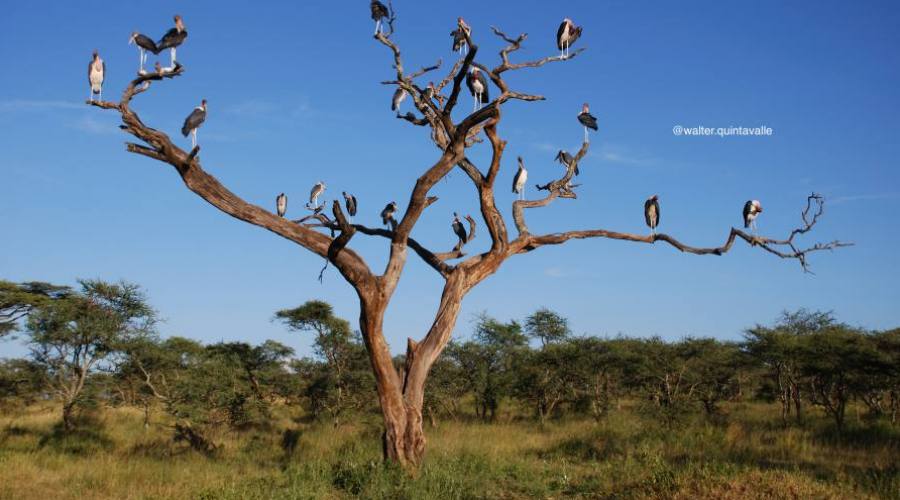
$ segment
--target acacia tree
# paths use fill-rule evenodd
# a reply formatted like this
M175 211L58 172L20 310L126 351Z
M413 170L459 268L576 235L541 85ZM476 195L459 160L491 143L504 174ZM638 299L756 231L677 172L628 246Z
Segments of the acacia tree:
M127 143L127 151L172 165L190 190L228 215L273 232L328 260L357 292L360 306L359 328L367 348L375 379L385 427L383 436L385 458L413 468L421 462L425 451L422 415L425 382L430 369L450 339L464 295L497 271L508 258L575 239L606 238L649 244L664 242L683 252L701 255L723 255L739 240L777 256L799 260L805 269L808 253L840 246L839 241L800 249L794 245L795 237L812 229L821 214L823 199L815 194L808 198L802 225L783 239L756 236L732 227L723 246L705 248L690 246L667 234L637 235L598 228L536 235L527 228L524 211L546 206L556 200L577 198L571 179L588 150L587 142L577 151L560 178L537 187L547 194L539 199L514 201L511 215L517 234L511 235L493 193L507 144L499 132L504 107L512 101L533 102L545 97L512 89L505 79L510 72L574 59L583 49L563 55L522 62L511 62L510 57L521 48L527 34L511 37L495 27L491 31L504 42L498 65L491 67L475 59L480 55L479 46L466 29L461 31L470 49L435 86L422 86L418 79L427 73L439 70L440 64L407 72L397 43L393 40L395 16L392 8L384 31L374 35L375 41L389 49L394 76L383 83L407 91L416 110L399 117L416 126L428 127L438 152L436 160L425 168L412 187L406 207L388 230L350 223L336 200L331 206L332 218L320 211L296 221L278 217L275 213L245 201L202 168L198 146L188 151L176 146L165 132L146 125L131 106L133 98L148 89L151 83L183 76L184 66L139 75L127 85L119 102L93 101L88 104L120 113L123 130L140 141ZM488 250L467 256L461 243L448 252L435 252L411 236L424 211L437 200L429 191L457 167L470 179L490 241ZM445 281L433 322L421 340L408 339L404 366L396 370L383 331L383 319L406 264L410 248ZM465 115L456 109L464 78L473 66L479 68L497 88L496 97L479 109ZM376 272L349 244L358 234L385 239L391 250L384 271ZM489 142L492 157L487 167L475 165L466 150L481 140L482 132ZM468 216L469 242L475 235L476 219Z

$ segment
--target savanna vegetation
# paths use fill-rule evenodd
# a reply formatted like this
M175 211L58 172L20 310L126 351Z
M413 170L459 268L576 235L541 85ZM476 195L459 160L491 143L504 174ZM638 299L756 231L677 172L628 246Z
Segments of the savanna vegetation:
M524 318L504 322L485 313L474 319L471 336L450 343L432 368L423 405L431 445L422 467L414 474L383 458L382 419L371 365L361 336L325 302L313 301L272 313L287 329L313 338L315 356L299 359L289 347L273 341L202 343L185 337L161 337L155 312L140 286L88 280L73 288L40 283L0 282L0 332L28 342L29 356L0 362L0 498L551 498L898 498L900 488L900 330L868 331L842 323L829 312L788 311L773 323L749 326L740 342L692 337L670 342L657 338L575 336L563 316L543 308ZM402 355L393 359L401 374L406 362Z

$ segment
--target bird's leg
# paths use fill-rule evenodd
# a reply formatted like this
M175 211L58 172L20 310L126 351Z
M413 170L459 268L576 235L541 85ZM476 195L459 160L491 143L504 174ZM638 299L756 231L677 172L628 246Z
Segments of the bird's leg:
M584 128L584 141L585 143L589 142L588 130L586 126Z
M376 20L375 26L375 30L374 35L377 35L380 31L380 27L381 23L380 19L378 20Z
M171 68L174 68L176 63L176 49L177 48L173 47L170 50L170 64Z

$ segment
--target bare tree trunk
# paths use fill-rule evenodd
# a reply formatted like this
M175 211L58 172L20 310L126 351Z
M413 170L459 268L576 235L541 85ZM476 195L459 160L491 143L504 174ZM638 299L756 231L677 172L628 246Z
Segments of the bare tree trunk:
M800 391L799 384L795 383L791 383L791 397L793 401L795 412L796 422L801 425L803 420L803 415L801 403L801 396Z
M75 404L74 400L64 402L62 416L63 427L66 432L70 432L74 430L75 426L74 419L75 408Z

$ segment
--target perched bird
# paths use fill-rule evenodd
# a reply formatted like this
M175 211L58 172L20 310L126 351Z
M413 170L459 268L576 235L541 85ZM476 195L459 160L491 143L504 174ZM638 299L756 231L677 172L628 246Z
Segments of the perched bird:
M658 226L660 215L660 209L658 201L658 195L653 195L645 201L644 208L645 222L651 230L651 234L656 235L656 227Z
M523 161L521 157L518 157L518 170L514 177L512 187L512 192L518 194L520 199L524 199L524 191L527 179L527 170L525 169Z
M97 50L94 50L91 60L88 67L88 78L90 87L89 100L93 102L95 93L99 96L99 100L102 101L102 87L105 76L105 62L101 59Z
M471 72L466 75L466 84L472 95L475 99L474 110L480 109L481 105L489 102L488 87L487 79L478 68L473 66Z
M457 21L457 29L451 32L451 36L453 40L452 50L462 55L464 48L466 53L468 53L468 48L465 35L471 36L471 28L466 23L462 17L459 17Z
M341 192L345 200L345 206L349 215L351 217L356 215L357 211L357 202L356 197L346 192Z
M761 203L757 200L748 200L745 204L743 210L744 227L749 229L752 225L752 228L755 234L756 229L756 225L755 221L758 216L763 210Z
M207 101L203 99L200 105L195 108L188 116L185 120L181 132L186 137L191 133L192 141L192 147L197 147L197 130L205 121L207 114Z
M144 66L148 52L155 54L159 53L156 43L150 38L137 32L132 32L128 42L129 44L135 44L139 49L139 55L140 59L139 72L141 74L145 73Z
M325 191L326 187L325 183L322 181L318 181L312 188L310 192L309 203L307 204L307 208L314 209L318 208L317 198Z
M569 167L574 160L574 158L567 152L563 150L560 150L555 158L555 160L567 167ZM578 166L576 164L574 173L577 177L580 173Z
M286 213L287 205L287 197L283 192L277 196L276 201L276 205L277 215L280 217L284 217Z
M375 22L375 36L382 32L382 19L389 19L390 14L388 8L381 2L377 0L372 0L370 4L371 17Z
M388 225L389 223L393 226L395 223L393 216L397 210L398 206L396 202L393 201L388 204L385 207L381 212L381 217L384 225Z
M394 94L393 94L391 107L392 111L398 111L399 107L402 102L407 96L407 92L402 88L398 87Z
M558 48L561 52L560 57L565 58L569 57L569 47L581 36L582 28L575 25L569 18L565 18L560 25L557 32L557 44Z
M466 232L465 228L458 216L456 212L453 213L454 218L452 224L452 229L459 239L460 243L459 246L466 244L468 240L468 236Z
M598 131L597 118L590 114L589 109L588 103L584 103L582 110L578 116L578 121L584 126L585 136L584 140L586 143L589 142L588 135L588 128Z
M180 15L175 15L174 18L175 26L168 31L157 43L157 53L170 48L171 68L176 67L176 48L182 44L188 35Z

